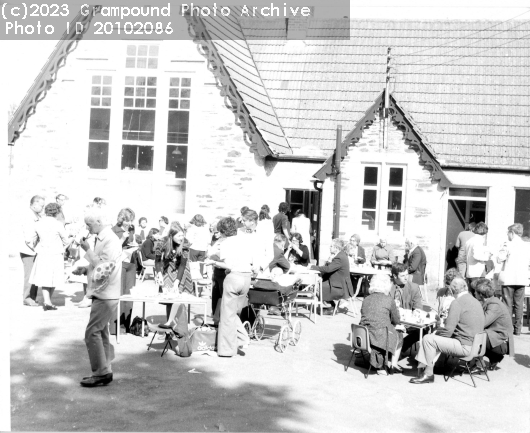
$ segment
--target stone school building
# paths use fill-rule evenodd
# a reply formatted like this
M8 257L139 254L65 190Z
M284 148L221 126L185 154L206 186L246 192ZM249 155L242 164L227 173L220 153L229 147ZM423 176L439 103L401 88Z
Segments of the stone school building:
M523 222L526 237L530 235L530 63L529 22L515 27L513 22L308 20L291 27L288 20L240 20L232 18L221 21L187 17L195 40L179 41L82 41L68 56L54 83L14 144L14 166L10 178L18 208L24 208L32 194L43 193L50 201L59 192L70 196L70 208L80 210L96 196L104 197L114 210L127 206L149 219L149 226L157 226L160 214L186 222L197 212L208 218L237 214L242 205L257 210L266 203L275 215L279 202L290 201L292 209L303 208L317 233L316 245L321 263L327 259L334 228L346 239L357 232L368 255L380 237L386 237L401 260L406 236L416 236L427 255L428 287L440 287L445 269L453 263L455 236L471 222L485 221L490 228L487 243L495 249L505 238L508 224ZM340 223L334 227L335 181L340 171ZM334 163L338 125L342 126L340 168ZM351 27L349 40L333 40L337 28ZM44 69L32 88L50 78ZM58 48L52 56L67 57Z

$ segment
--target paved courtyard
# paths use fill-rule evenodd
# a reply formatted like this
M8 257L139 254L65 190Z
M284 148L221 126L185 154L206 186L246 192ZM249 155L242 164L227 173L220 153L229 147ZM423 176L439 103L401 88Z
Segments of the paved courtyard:
M434 385L416 386L407 383L415 364L404 358L399 364L406 369L406 374L386 377L371 375L365 380L362 366L343 371L350 357L349 326L360 319L345 309L335 317L318 317L316 326L305 317L300 317L303 328L300 344L282 353L275 351L273 335L278 332L281 318L267 318L269 338L251 344L241 355L231 359L217 357L215 353L195 353L189 358L180 358L171 352L160 358L163 343L154 344L155 350L146 351L149 339L124 334L119 345L115 344L114 379L110 386L91 389L81 388L78 380L91 373L83 338L90 309L79 309L74 304L82 299L82 286L77 283L66 284L55 291L54 300L60 309L46 312L39 308L22 307L21 298L21 267L18 258L10 258L7 289L10 307L11 393L11 428L16 431L316 431L471 432L530 432L530 334L526 325L521 336L516 338L515 357L503 360L500 370L491 373L491 382L479 379L475 390L467 376L458 376L446 383L438 369ZM165 306L147 305L147 319L156 323L164 318ZM135 304L132 317L141 314L141 304ZM192 317L200 312L200 307L192 308Z

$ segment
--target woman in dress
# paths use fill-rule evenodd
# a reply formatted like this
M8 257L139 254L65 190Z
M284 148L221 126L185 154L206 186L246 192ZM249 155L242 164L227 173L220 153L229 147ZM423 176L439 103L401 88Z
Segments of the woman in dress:
M247 293L250 287L251 275L257 271L254 261L253 250L250 243L246 242L245 236L237 236L237 222L232 218L228 217L219 222L218 227L221 234L226 238L220 246L220 260L207 259L206 263L225 269L227 274L223 284L223 291L221 303L221 313L218 332L217 349L218 356L225 357L237 356L238 348L245 348L249 343L249 338L238 314L246 300Z
M297 265L308 266L310 254L307 246L303 244L303 238L301 234L297 232L293 232L291 235L291 241L285 255L289 262L293 263Z
M374 275L370 283L369 294L363 302L361 310L361 318L360 325L368 328L370 339L370 345L372 349L370 360L370 364L377 369L377 373L386 375L387 373L402 372L402 368L398 366L399 357L403 341L402 334L395 329L394 325L400 325L400 314L395 302L389 295L392 285L391 281L387 275ZM388 353L390 353L392 358L391 364L387 364L388 358Z
M189 257L189 244L185 237L185 232L181 225L177 222L172 222L168 235L161 238L157 243L155 247L155 268L157 279L160 283L163 291L174 293L184 291L190 292L193 290L191 279L187 265ZM170 329L174 328L174 323L179 304L166 304L167 320L164 324L159 325L160 328Z
M45 208L45 218L38 221L35 225L35 233L32 238L25 240L31 245L35 245L36 257L30 277L30 283L36 286L41 286L44 300L43 307L45 311L53 310L57 310L56 306L52 304L51 298L56 287L60 285L64 282L64 254L65 248L70 242L66 234L64 226L56 217L60 212L60 206L56 203L49 203Z

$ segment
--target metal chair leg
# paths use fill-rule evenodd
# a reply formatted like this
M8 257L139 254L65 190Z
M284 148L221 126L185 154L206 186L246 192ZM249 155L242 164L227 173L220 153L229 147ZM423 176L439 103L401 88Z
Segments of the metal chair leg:
M155 331L153 335L153 337L151 341L148 346L147 351L149 351L151 347L153 341L158 332L159 331Z
M467 369L469 375L473 383L473 385L476 389L476 386L473 376L469 367L469 363L467 362L466 361L465 366Z
M452 377L455 370L459 364L459 362L457 362L449 374L450 375L445 376L445 368L444 371L444 379L446 382ZM445 361L444 365L446 364L449 358L449 356L448 356Z
M486 375L488 381L490 381L485 364L483 360L483 357L480 357L476 359L478 359L481 366L483 370Z
M171 343L171 339L170 335L166 334L166 343L162 352L161 357L163 357L166 352L169 351L168 346L173 350L172 344Z
M355 355L356 351L354 350L353 349L348 365L347 365L345 370L346 372L349 367L349 364L350 366L352 360Z

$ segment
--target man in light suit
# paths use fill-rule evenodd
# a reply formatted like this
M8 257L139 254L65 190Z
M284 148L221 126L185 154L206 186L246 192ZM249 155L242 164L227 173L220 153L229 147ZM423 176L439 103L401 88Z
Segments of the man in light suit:
M94 248L84 239L80 244L81 248L86 251L85 258L89 263L87 277L88 282L87 295L92 301L90 317L85 334L85 339L92 371L92 376L86 377L80 382L83 387L95 387L109 384L113 379L111 364L113 350L109 336L108 323L115 315L121 287L122 262L121 258L122 252L121 242L111 229L105 209L94 207L88 209L84 219L90 233L95 235ZM110 262L114 263L114 268L108 277L98 280L94 280L95 271L98 266Z
M404 262L408 267L408 272L412 277L412 282L419 286L423 300L427 301L426 297L423 292L425 282L426 256L424 250L419 246L416 238L410 236L405 240L405 245L408 252L405 256Z

